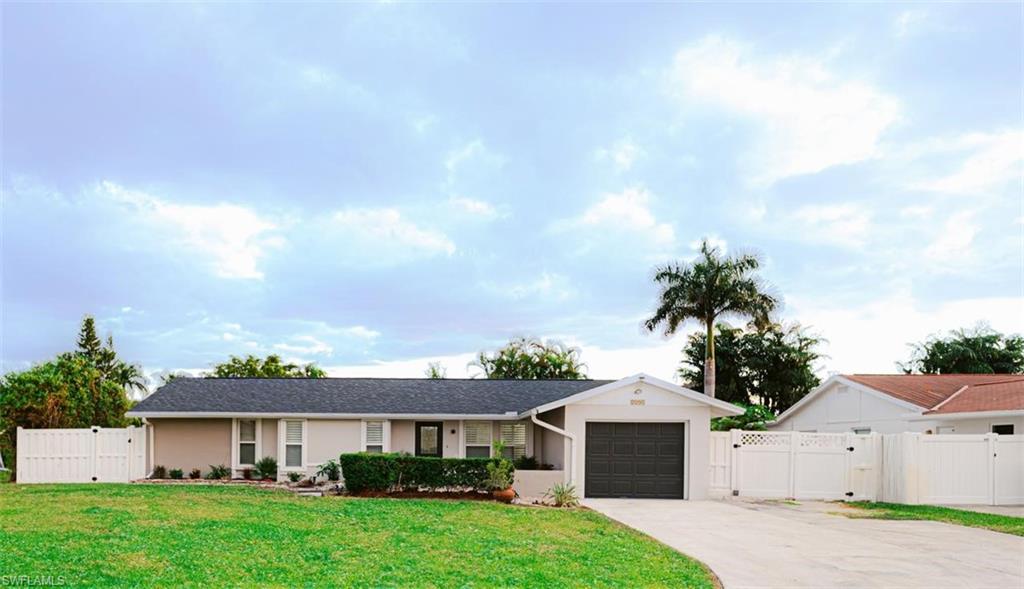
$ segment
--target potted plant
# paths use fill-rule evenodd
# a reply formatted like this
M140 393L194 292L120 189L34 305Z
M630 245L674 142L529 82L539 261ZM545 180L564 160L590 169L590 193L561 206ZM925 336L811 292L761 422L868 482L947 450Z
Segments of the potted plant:
M504 503L511 503L515 497L516 493L512 487L514 480L514 465L512 461L502 457L504 446L502 442L496 441L493 446L493 455L498 458L486 465L488 475L486 480L486 484L494 499Z

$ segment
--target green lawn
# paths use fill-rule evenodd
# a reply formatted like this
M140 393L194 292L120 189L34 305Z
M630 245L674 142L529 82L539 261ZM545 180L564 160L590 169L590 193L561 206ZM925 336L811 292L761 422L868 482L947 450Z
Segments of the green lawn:
M882 519L926 520L938 521L967 526L983 528L1020 536L1024 536L1024 518L975 512L971 511L927 505L910 505L886 503L853 502L846 505L869 511L868 513L855 515L855 517L868 517Z
M234 486L118 485L7 485L0 486L0 571L3 575L64 576L68 584L128 585L243 584L362 586L521 586L714 587L712 577L701 564L596 513L582 510L558 510L507 506L489 502L329 498L297 498L289 494Z

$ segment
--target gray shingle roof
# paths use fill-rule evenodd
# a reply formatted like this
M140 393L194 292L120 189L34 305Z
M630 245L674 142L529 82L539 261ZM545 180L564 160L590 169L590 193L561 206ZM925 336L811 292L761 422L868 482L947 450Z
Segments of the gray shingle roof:
M310 379L178 378L163 386L132 409L131 414L145 414L157 412L304 414L328 413L337 414L392 414L501 415L511 412L521 413L540 406L610 382L603 380L527 380L340 378Z

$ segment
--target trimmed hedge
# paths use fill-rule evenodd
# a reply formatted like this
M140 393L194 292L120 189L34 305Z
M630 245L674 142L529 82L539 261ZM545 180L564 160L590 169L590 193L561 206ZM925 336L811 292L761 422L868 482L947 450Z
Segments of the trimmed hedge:
M459 489L487 490L488 464L503 459L471 458L460 459L454 458L420 457L398 454L350 453L340 455L339 460L346 489L350 492L375 491L386 492L427 489L433 491Z

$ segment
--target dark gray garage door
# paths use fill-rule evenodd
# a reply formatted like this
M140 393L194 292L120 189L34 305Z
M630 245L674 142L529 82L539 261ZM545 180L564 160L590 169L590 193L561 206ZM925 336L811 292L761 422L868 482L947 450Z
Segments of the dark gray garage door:
M684 450L683 423L608 423L588 422L586 426L585 495L591 497L677 498L683 498L683 478Z

